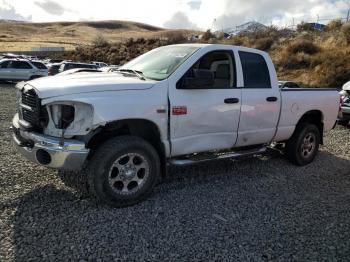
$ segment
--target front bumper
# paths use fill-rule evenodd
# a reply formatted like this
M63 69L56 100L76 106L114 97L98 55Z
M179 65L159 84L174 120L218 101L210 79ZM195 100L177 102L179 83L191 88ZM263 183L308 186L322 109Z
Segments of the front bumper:
M338 120L345 120L350 121L350 107L348 106L341 106L341 109L338 116Z
M77 140L69 139L65 139L63 144L61 147L59 138L49 136L33 132L29 132L22 129L19 123L19 118L17 113L12 121L13 139L15 148L29 160L33 162L47 167L59 169L76 171L82 169L85 161L89 153L89 149L85 148L85 143Z

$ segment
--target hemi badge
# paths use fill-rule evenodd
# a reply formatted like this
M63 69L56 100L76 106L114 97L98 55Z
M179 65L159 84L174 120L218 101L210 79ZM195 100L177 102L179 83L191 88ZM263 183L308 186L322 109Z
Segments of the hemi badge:
M175 106L177 107L173 107L172 110L172 115L186 115L187 113L187 107L185 106Z

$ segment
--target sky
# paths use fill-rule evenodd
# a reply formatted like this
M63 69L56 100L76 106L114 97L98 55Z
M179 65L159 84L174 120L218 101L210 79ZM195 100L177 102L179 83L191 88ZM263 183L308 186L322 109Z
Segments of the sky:
M243 0L100 0L96 1L86 0L0 0L0 19L20 20L36 22L103 20L124 20L141 22L161 27L191 29L207 29L218 30L233 27L249 21L257 21L269 25L273 24L281 27L302 21L316 21L319 16L319 22L326 23L333 18L345 18L350 7L350 0Z

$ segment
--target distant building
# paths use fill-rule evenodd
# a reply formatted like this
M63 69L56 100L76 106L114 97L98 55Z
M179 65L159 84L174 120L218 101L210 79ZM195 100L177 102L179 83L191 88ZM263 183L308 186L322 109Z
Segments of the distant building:
M37 48L32 48L31 51L36 52L64 52L65 50L65 48L63 47L35 47Z

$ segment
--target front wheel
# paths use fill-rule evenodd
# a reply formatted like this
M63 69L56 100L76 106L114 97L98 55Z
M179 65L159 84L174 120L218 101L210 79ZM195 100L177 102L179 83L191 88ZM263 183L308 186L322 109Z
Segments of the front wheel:
M296 128L294 133L286 145L286 157L294 164L302 166L311 163L314 159L318 151L321 138L320 132L316 125L312 124L304 123L300 123Z
M149 196L158 180L160 172L160 161L157 153L153 146L141 138L129 136L121 136L109 140L100 146L92 158L87 170L88 171L89 189L97 198L110 205L117 207L129 206L138 203Z

